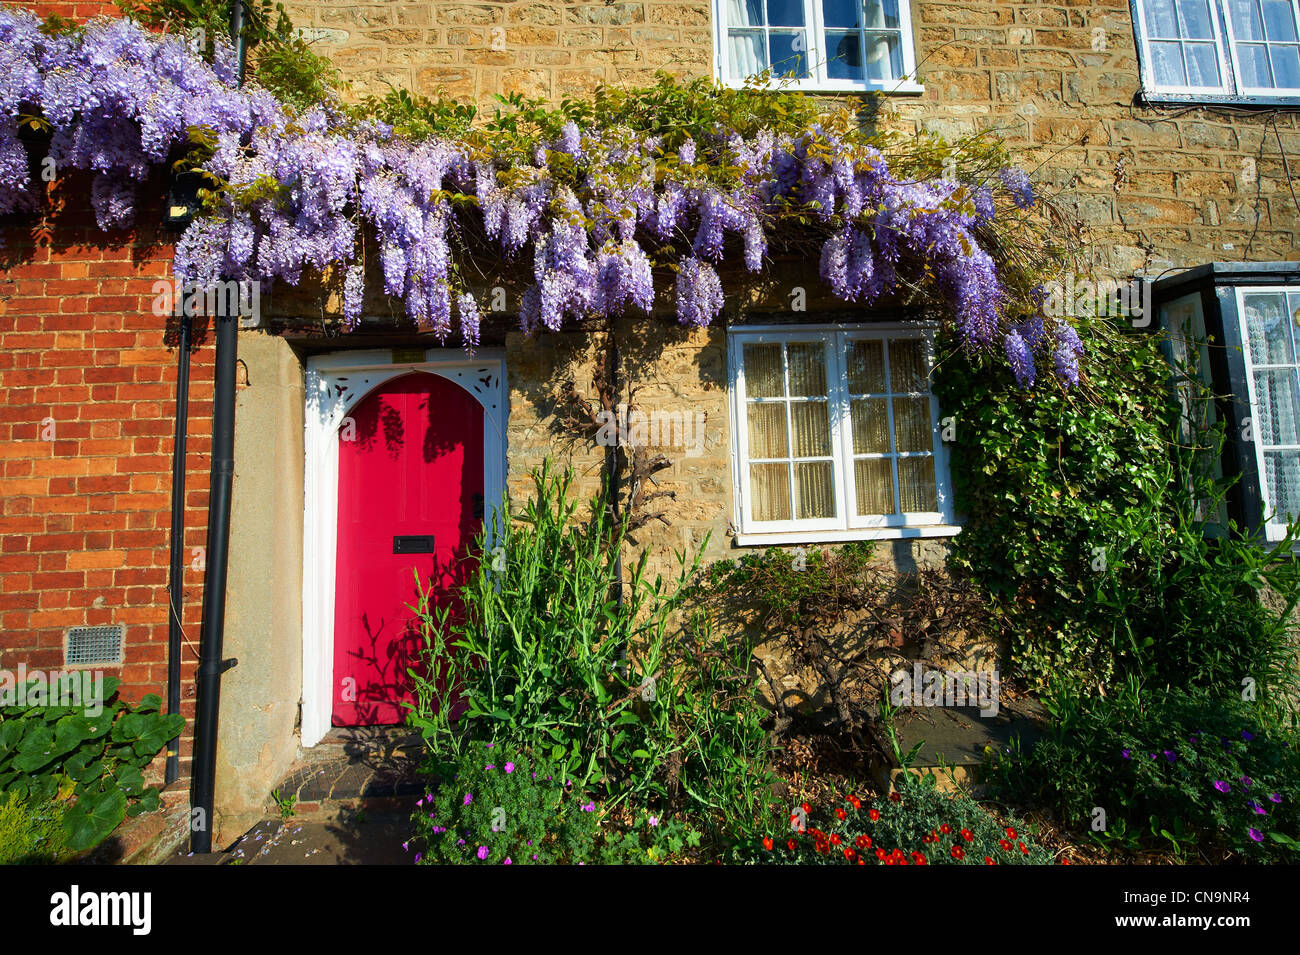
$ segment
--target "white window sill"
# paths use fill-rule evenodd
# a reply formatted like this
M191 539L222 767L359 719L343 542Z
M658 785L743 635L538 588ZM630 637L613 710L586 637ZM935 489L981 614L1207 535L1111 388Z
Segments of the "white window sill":
M824 531L743 532L734 535L734 543L738 546L756 546L794 544L832 543L867 540L890 540L951 537L961 532L961 525L943 524L911 527L885 527Z
M791 81L787 83L774 81L762 89L774 92L788 91L793 92L851 94L878 93L916 96L925 93L924 85L911 81L900 81L889 84L875 84L807 81ZM732 89L743 89L745 85L744 81L722 80L722 85Z

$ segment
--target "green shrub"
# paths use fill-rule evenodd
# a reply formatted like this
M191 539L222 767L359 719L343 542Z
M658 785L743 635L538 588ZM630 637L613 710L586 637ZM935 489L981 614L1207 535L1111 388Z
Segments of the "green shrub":
M1179 854L1194 845L1230 850L1251 861L1300 861L1300 733L1276 718L1270 710L1234 697L1180 689L1138 691L1135 684L1124 692L1105 697L1081 694L1073 688L1054 693L1046 699L1055 722L1049 734L1027 753L999 754L989 765L991 781L1014 799L1042 802L1056 810L1067 824L1092 833L1099 843L1172 847Z
M889 865L944 864L1049 864L1053 857L1032 839L1024 824L1013 818L1005 829L965 792L944 793L937 790L935 778L908 773L900 778L897 793L873 803L851 795L836 806L796 807L787 829L776 831L736 853L741 860L763 864L882 864Z
M433 792L421 800L414 815L416 861L425 864L511 864L658 863L699 842L699 836L679 823L644 814L626 831L601 826L602 808L565 773L563 767L519 753L503 745L477 741L468 745Z
M0 793L13 793L37 805L72 796L60 819L67 832L67 846L75 852L91 848L108 836L127 816L159 808L160 791L145 785L143 770L185 724L180 714L161 714L159 696L150 693L134 708L115 698L119 680L106 677L100 690L102 708L85 706L12 705L0 707Z
M21 864L52 864L66 861L72 854L67 845L68 833L63 821L66 805L58 800L40 801L24 799L17 791L0 796L0 865Z
M543 754L580 788L593 790L609 810L624 802L640 810L652 805L665 817L675 810L703 813L700 824L716 839L744 837L768 819L763 799L774 778L767 763L770 751L745 644L716 636L705 619L697 617L685 627L673 622L687 591L688 567L680 554L681 573L671 587L646 577L644 551L617 599L618 555L624 536L597 498L585 520L569 495L571 476L554 476L545 468L535 475L536 495L512 521L478 543L485 557L459 594L464 610L459 620L425 593L416 607L426 644L424 670L410 672L417 698L409 720L423 733L431 754L426 768L435 774L457 758L466 740L481 736L513 751Z

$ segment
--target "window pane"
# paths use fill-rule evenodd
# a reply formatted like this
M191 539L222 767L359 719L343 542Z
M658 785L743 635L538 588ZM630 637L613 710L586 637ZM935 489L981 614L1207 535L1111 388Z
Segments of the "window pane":
M923 512L933 512L938 510L937 495L934 472L934 458L930 456L911 458L902 458L898 459L899 477L900 511L904 513Z
M855 454L878 453L889 453L891 449L888 432L888 409L884 398L854 399L851 404L851 415L853 434L853 449Z
M834 518L836 513L832 462L798 463L793 466L797 490L797 498L796 519Z
M767 69L766 49L762 32L745 32L731 31L729 35L729 65L731 76L737 79L743 79L760 73Z
M1148 36L1152 38L1175 38L1179 37L1177 18L1172 0L1146 0L1145 11Z
M843 79L860 80L864 78L861 47L861 34L857 32L826 31L827 77L833 79Z
M1300 391L1297 387L1297 378L1295 369L1255 372L1255 386L1257 425L1260 439L1265 445L1300 444Z
M809 396L824 397L828 395L826 379L825 356L825 346L819 342L793 343L788 346L787 355L789 366L789 384L791 396Z
M805 26L803 0L768 0L767 5L769 21L770 26Z
M889 344L891 391L895 393L928 391L928 375L925 360L925 344L919 339L890 339Z
M727 0L726 11L727 25L732 27L747 26L763 26L762 9L762 0Z
M883 349L882 342L878 340L859 341L851 342L847 352L849 389L851 394L882 393L887 391L884 376Z
M779 464L754 464L750 466L751 491L752 497L751 511L754 520L763 521L790 520L789 466L780 462Z
M1300 47L1292 45L1270 45L1270 57L1276 87L1287 89L1300 88Z
M893 399L896 448L898 452L933 451L932 425L929 398L898 397Z
M1293 41L1297 39L1296 25L1294 15L1293 3L1289 0L1263 0L1263 17L1267 34L1267 39L1271 41Z
M771 397L784 397L784 390L782 364L782 346L778 344L745 344L743 348L743 358L746 396L750 398Z
M769 36L770 63L774 77L786 77L803 78L808 75L807 43L802 32L781 33L771 32Z
M1190 38L1203 39L1212 39L1214 35L1210 12L1206 0L1179 0L1179 8L1182 15L1183 36Z
M1184 46L1189 86L1218 87L1222 85L1216 44L1211 43L1189 43Z
M1263 44L1237 44L1237 51L1241 67L1243 84L1249 87L1260 87L1271 88L1273 84L1267 56L1267 47Z
M885 81L897 79L902 76L902 57L901 48L897 35L889 36L869 35L866 39L866 73L869 80Z
M862 24L861 12L863 8L861 0L822 0L823 20L825 26L829 28L844 27L860 28ZM875 15L879 15L878 8Z
M1291 322L1287 312L1285 295L1281 293L1243 295L1249 354L1252 363L1257 365L1278 364L1290 364L1294 362L1290 327Z
M786 406L785 402L767 402L763 403L748 403L748 452L751 459L785 458L789 455L787 435Z
M1176 42L1152 42L1151 49L1155 82L1160 85L1175 86L1186 86L1186 77L1183 66L1180 44Z
M898 0L866 0L867 6L867 26L875 28L900 29Z
M1228 0L1228 7L1234 35L1237 40L1264 40L1263 30L1258 8L1258 0Z
M891 459L866 459L855 461L856 513L861 516L894 514L895 513Z
M828 403L824 401L790 403L790 408L793 431L794 457L818 457L831 455L831 443L828 410Z
M1286 522L1300 514L1300 454L1294 451L1265 452L1266 485L1270 508L1274 511L1273 520L1279 522Z

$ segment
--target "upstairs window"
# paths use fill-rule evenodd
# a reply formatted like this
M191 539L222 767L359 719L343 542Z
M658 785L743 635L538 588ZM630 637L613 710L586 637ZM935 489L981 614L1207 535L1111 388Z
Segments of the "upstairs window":
M903 0L715 0L715 60L720 80L735 86L770 69L773 83L797 89L915 91L920 89L910 78L915 68L908 4Z
M1143 87L1148 97L1201 101L1244 99L1284 100L1300 98L1300 0L1135 0L1137 35L1142 64Z

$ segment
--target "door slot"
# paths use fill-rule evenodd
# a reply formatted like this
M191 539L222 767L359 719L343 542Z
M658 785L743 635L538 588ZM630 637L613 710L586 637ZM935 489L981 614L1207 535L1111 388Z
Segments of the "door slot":
M406 536L393 536L393 554L434 553L434 535L406 535Z

